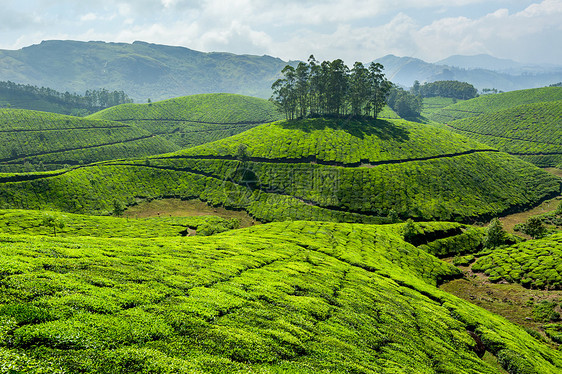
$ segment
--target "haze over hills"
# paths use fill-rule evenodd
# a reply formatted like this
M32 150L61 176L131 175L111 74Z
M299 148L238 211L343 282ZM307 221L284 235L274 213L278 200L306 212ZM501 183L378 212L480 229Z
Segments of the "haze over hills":
M412 86L415 80L422 82L430 82L442 80L456 80L470 83L478 89L493 88L504 91L542 87L562 81L562 67L531 67L525 68L512 61L508 61L508 70L501 69L503 60L484 55L485 56L474 58L463 56L454 56L436 63L429 63L419 59L410 57L399 57L392 55L387 55L374 61L384 65L387 77L394 83L408 87Z
M137 42L131 44L119 43L64 41L51 40L17 50L0 50L0 80L47 87L60 91L83 93L89 89L123 90L138 103L146 102L149 97L154 101L201 93L236 93L264 98L270 98L272 83L277 79L282 68L287 64L295 64L271 56L237 55L229 53L205 53L185 48ZM562 68L548 67L523 72L514 70L515 74L484 69L468 69L428 63L418 59L390 55L374 60L383 64L388 78L396 84L411 86L414 81L456 80L469 82L478 88L495 88L504 91L545 86L562 81ZM489 68L494 68L504 60L491 58L479 59L480 63L454 56L444 62L469 67L483 64ZM519 65L510 63L511 68Z

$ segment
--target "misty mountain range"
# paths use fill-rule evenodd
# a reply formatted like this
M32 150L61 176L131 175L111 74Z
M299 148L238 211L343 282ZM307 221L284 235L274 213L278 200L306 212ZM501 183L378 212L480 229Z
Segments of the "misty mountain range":
M281 70L287 64L297 64L269 56L241 55L214 52L210 53L199 52L183 47L175 47L142 42L124 43L61 41L44 41L44 42L17 50L0 50L0 80L47 87L60 91L83 93L89 89L105 88L109 90L123 90L137 102L146 102L150 97L152 101L193 94L218 92L237 93L269 99L272 84L279 76ZM479 89L492 88L505 91L545 86L562 81L562 67L550 66L528 66L509 60L498 59L488 55L468 56L452 56L436 63L430 63L414 58L388 55L374 61L384 64L387 78L397 84L408 87L415 81L428 82L439 80L456 80L469 82Z

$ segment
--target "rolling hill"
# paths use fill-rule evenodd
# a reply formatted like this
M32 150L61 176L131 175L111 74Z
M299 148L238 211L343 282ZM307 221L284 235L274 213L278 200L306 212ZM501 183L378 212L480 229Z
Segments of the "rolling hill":
M180 148L176 145L137 127L117 122L98 120L92 120L52 113L15 109L0 109L0 170L6 172L59 169L67 165L75 165L105 160L148 156L173 151Z
M311 119L291 122L283 121L259 126L235 136L170 154L138 160L107 162L49 174L8 175L0 178L0 208L53 209L75 212L102 213L111 211L114 199L130 205L137 199L163 197L198 198L215 205L245 210L257 219L265 222L289 219L380 223L408 217L424 220L438 219L483 220L511 211L521 210L560 193L560 180L528 163L449 131L401 120L355 121L319 119Z
M299 222L281 222L223 233L207 238L110 239L89 236L60 238L2 234L0 245L3 290L0 302L0 366L27 373L150 373L230 373L245 371L307 373L330 372L385 373L414 372L499 373L498 365L512 373L558 373L562 368L562 357L560 353L513 323L436 288L441 281L461 276L459 270L404 241L401 225L372 226L368 225ZM447 236L454 224L427 224L428 241L433 236Z
M517 106L513 108L492 113L458 120L448 123L451 129L470 138L521 158L542 167L554 167L562 162L562 100Z
M428 114L428 118L436 122L444 123L448 123L455 120L491 113L516 107L520 105L562 100L562 87L544 87L542 88L522 90L490 95L486 95L447 106Z
M169 140L182 148L191 147L234 135L254 127L259 124L280 120L282 116L271 101L252 97L232 94L203 94L177 98L148 104L125 104L106 109L89 116L90 119L99 119L117 121L138 127Z
M146 102L149 98L155 101L194 94L219 92L236 93L267 98L271 95L271 86L287 62L268 56L236 55L229 53L205 53L185 48L137 42L131 44L119 43L64 41L51 40L17 50L0 50L0 80L8 80L19 83L49 87L57 90L82 93L89 89L105 88L109 90L123 90L137 102Z

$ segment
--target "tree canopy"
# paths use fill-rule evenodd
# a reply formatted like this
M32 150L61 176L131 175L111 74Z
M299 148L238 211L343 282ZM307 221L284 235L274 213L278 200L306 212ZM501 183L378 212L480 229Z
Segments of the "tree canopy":
M301 62L295 67L288 65L281 71L283 78L278 79L272 86L273 94L271 99L285 115L287 119L303 118L307 116L340 116L344 115L361 116L371 116L376 118L385 105L392 84L384 77L382 64L372 63L366 68L361 62L356 62L351 69L340 59L320 63L311 55L307 63Z
M411 91L415 95L420 95L423 97L437 97L435 96L460 99L461 100L465 100L477 97L478 90L472 85L466 82L454 81L437 81L420 85L418 81L415 81Z

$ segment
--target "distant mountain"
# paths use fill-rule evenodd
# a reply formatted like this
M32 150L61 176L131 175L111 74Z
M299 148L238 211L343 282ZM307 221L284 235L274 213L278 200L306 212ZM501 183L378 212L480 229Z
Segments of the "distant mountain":
M48 87L60 91L83 93L88 89L106 88L110 90L123 90L137 102L146 102L149 97L152 101L201 93L236 93L266 98L270 97L271 85L287 62L268 56L238 55L227 53L204 53L185 48L137 42L130 44L118 43L65 41L44 41L44 42L17 50L0 50L0 80Z
M510 60L497 59L488 55L474 56L454 56L436 63L429 63L419 59L410 57L399 57L392 55L388 55L374 61L384 65L387 77L393 82L400 85L410 87L415 80L422 82L431 82L441 80L456 80L470 83L479 89L488 88L494 88L505 91L542 87L562 81L562 67L550 66L525 66ZM500 68L505 62L505 69ZM485 66L488 68L480 68L476 66ZM459 65L459 67L451 65Z
M454 67L469 69L484 69L496 71L506 71L523 68L526 65L512 60L498 58L485 54L480 54L478 55L469 56L459 55L454 55L442 60L436 62L437 65L446 65Z

